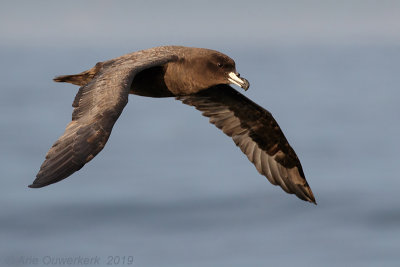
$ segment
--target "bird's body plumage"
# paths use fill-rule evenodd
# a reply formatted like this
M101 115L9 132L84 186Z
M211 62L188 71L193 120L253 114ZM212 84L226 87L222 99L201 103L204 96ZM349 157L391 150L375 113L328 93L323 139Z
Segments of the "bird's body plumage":
M101 151L105 145L117 120L128 101L128 95L133 94L152 97L174 97L186 104L191 105L202 112L214 124L232 139L254 165L261 174L267 177L272 184L281 186L285 192L296 194L300 199L315 203L315 198L305 178L299 159L287 141L280 128L270 113L232 88L227 84L234 83L246 89L248 88L248 82L237 74L234 61L225 55L214 50L176 46L164 46L136 52L96 64L92 69L76 75L58 76L55 81L72 83L81 86L73 103L72 121L68 124L64 133L49 150L37 176L31 187L42 187L62 180L81 168Z

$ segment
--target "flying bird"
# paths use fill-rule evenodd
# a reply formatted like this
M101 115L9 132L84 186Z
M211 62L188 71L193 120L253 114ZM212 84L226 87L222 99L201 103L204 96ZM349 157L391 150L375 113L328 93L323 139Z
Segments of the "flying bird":
M34 181L29 187L40 188L61 181L80 169L103 149L111 133L113 127L128 101L129 94L151 97L174 97L185 104L193 106L209 119L211 123L227 134L255 166L259 173L264 176L274 185L278 185L286 192L292 194L303 200L316 203L310 187L307 182L300 162L271 113L253 102L231 87L230 84L234 84L246 90L249 88L249 82L238 74L233 59L215 50L177 46L162 46L131 53L103 62L98 62L93 68L78 74L55 77L54 81L70 83L81 86L73 102L72 121L67 125L64 133L51 147Z

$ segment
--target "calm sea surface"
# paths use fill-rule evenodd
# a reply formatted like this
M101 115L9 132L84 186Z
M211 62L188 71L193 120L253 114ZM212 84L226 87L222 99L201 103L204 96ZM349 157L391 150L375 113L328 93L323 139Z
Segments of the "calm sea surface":
M337 47L303 47L228 48L220 49L236 59L238 71L252 83L249 91L244 94L272 112L301 160L306 176L318 202L317 206L301 201L269 183L254 167L233 143L196 110L172 99L153 99L133 96L116 125L106 148L91 162L80 171L62 182L37 190L26 188L34 179L48 149L62 133L71 116L71 104L78 87L53 83L51 79L56 75L77 73L91 67L97 62L129 52L111 48L103 49L72 48L68 49L1 47L0 52L0 126L0 259L3 266L61 265L62 259L71 258L80 267L79 257L93 259L92 265L112 263L118 266L131 263L135 266L400 266L400 154L400 48L391 46Z

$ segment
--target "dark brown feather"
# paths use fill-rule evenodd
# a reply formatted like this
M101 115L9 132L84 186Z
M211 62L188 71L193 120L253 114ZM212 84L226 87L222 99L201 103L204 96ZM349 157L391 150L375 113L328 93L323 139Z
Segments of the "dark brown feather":
M103 62L98 62L94 67L89 70L83 72L78 74L72 75L68 75L58 76L53 79L56 82L65 82L81 86L85 85L91 81L98 72L99 72L103 65Z
M226 134L232 137L234 142L247 156L261 174L267 177L272 184L281 186L284 191L292 194L296 194L300 199L315 203L315 199L311 190L306 180L299 160L296 154L288 142L276 121L269 112L253 102L229 86L227 85L219 85L192 95L176 97L184 103L195 107L202 112L204 116L210 117L210 122L214 124Z
M145 51L126 55L107 62L100 68L89 82L80 88L73 103L74 110L72 116L72 121L68 124L64 133L54 144L47 153L45 161L43 162L34 182L28 187L35 188L42 187L59 181L67 177L80 169L103 149L110 135L114 125L128 101L128 96L132 81L136 74L145 69L164 64L168 62L176 59L176 55L169 50L159 49L147 55Z

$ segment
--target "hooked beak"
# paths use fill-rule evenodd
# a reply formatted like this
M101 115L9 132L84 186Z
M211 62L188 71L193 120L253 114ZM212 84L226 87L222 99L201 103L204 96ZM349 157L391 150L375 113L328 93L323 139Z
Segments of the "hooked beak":
M247 91L250 85L247 79L238 77L240 76L240 75L236 73L232 72L231 71L228 75L228 81L233 84L235 84L241 87L242 88L246 91Z

